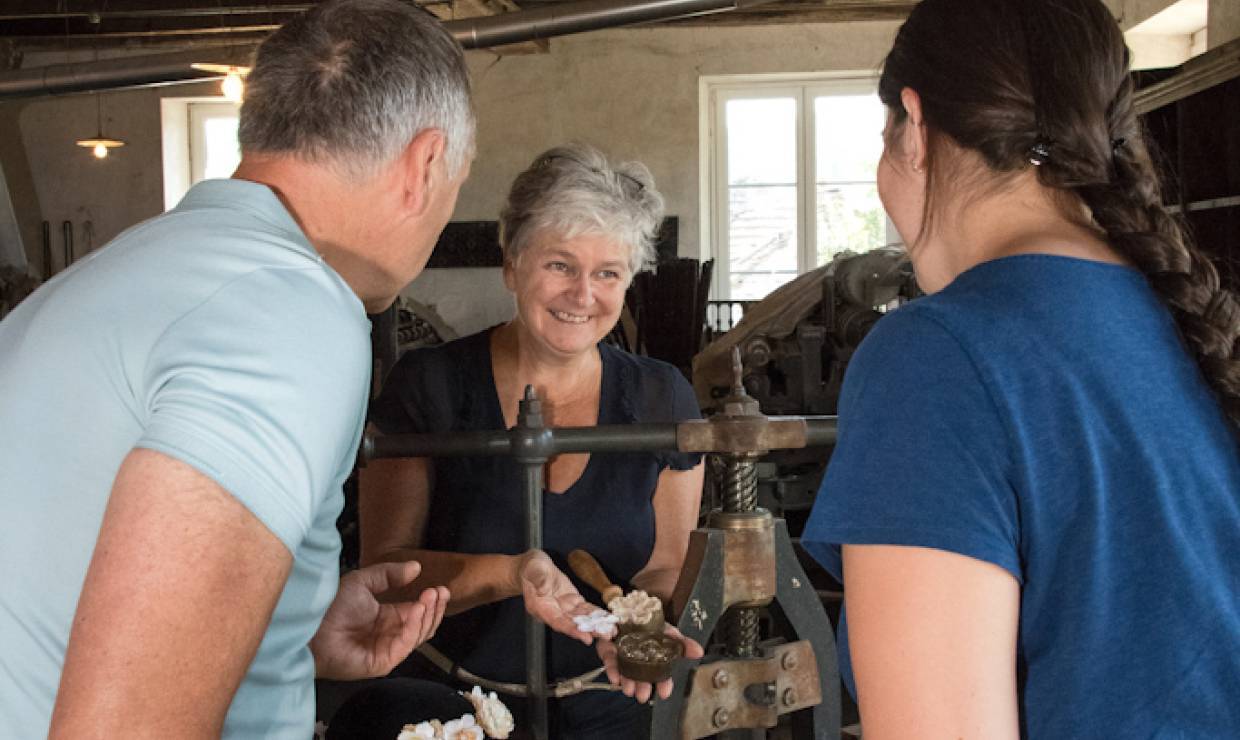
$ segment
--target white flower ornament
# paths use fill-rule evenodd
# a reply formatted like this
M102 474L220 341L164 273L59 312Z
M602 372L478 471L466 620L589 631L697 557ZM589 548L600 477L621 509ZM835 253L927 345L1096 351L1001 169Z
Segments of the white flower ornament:
M465 714L459 719L450 721L443 726L443 740L485 740L485 734L480 726L476 724L474 714Z
M404 725L402 732L398 735L397 740L434 740L438 737L436 723L428 722L422 722L416 725L410 724Z
M608 635L612 633L619 618L615 615L605 610L597 609L590 614L574 616L573 619L579 631L586 633L592 633L602 635Z
M405 724L396 740L485 740L490 737L499 740L506 740L514 728L514 721L510 712L494 691L487 695L476 685L470 693L460 692L474 706L475 714L464 714L460 718L443 723L436 719L416 724Z
M461 692L473 706L477 722L488 737L497 740L507 740L515 725L512 714L500 699L494 691L486 695L479 686L474 686L470 693Z
M608 605L611 611L618 619L619 623L640 625L647 624L662 610L662 604L658 597L648 595L644 590L635 590L626 595L612 599Z

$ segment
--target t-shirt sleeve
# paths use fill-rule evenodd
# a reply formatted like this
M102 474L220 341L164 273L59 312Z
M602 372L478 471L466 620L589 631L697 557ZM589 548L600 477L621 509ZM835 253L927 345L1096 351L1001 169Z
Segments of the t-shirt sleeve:
M318 269L259 269L233 281L170 325L153 347L143 375L147 423L136 446L155 450L187 463L220 484L294 552L308 531L319 506L338 489L351 467L366 398L370 361L367 333L360 306L349 302L338 286L324 286L327 276Z
M671 420L676 422L701 419L701 412L692 388L680 371L673 367L667 366L667 384L671 400ZM691 470L699 464L702 458L701 453L666 452L662 456L661 463L674 470L682 471Z
M926 547L950 551L999 565L1022 581L1019 553L1018 506L1010 476L1011 460L1007 430L973 360L952 333L913 304L884 317L864 341L849 366L840 401L838 440L801 541L807 550L838 579L842 579L840 544L884 544Z

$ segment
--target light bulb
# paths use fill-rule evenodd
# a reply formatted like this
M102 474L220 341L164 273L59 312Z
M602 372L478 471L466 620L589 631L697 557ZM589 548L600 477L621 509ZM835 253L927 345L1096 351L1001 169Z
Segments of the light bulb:
M221 83L221 92L226 99L236 104L241 102L244 94L244 83L239 73L235 70L230 70Z
M108 149L104 144L99 143L94 146L92 151L94 156L99 159L105 159L108 155Z

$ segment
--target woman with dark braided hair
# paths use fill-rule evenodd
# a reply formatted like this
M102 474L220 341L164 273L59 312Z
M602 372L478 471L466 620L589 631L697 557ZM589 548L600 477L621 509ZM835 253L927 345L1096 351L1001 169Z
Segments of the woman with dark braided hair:
M1240 735L1240 585L1240 305L1165 209L1135 111L1124 37L1101 0L922 0L900 31L883 69L879 95L890 110L877 183L886 209L904 239L925 296L882 319L851 361L840 403L840 437L802 542L846 587L841 666L857 695L865 738L1233 738Z

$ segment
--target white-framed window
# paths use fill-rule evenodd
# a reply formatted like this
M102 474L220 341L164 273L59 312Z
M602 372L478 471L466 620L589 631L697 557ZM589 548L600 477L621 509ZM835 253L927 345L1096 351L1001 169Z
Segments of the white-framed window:
M899 240L879 203L875 179L886 112L877 96L877 77L869 73L825 75L703 77L700 85L702 118L702 236L715 260L715 298L738 300L759 299L797 275L820 266L843 250L864 251Z
M236 168L241 157L237 137L239 110L237 105L220 97L202 97L198 98L165 98L161 100L161 120L165 207L169 209L176 205L192 185L203 179L229 177Z

